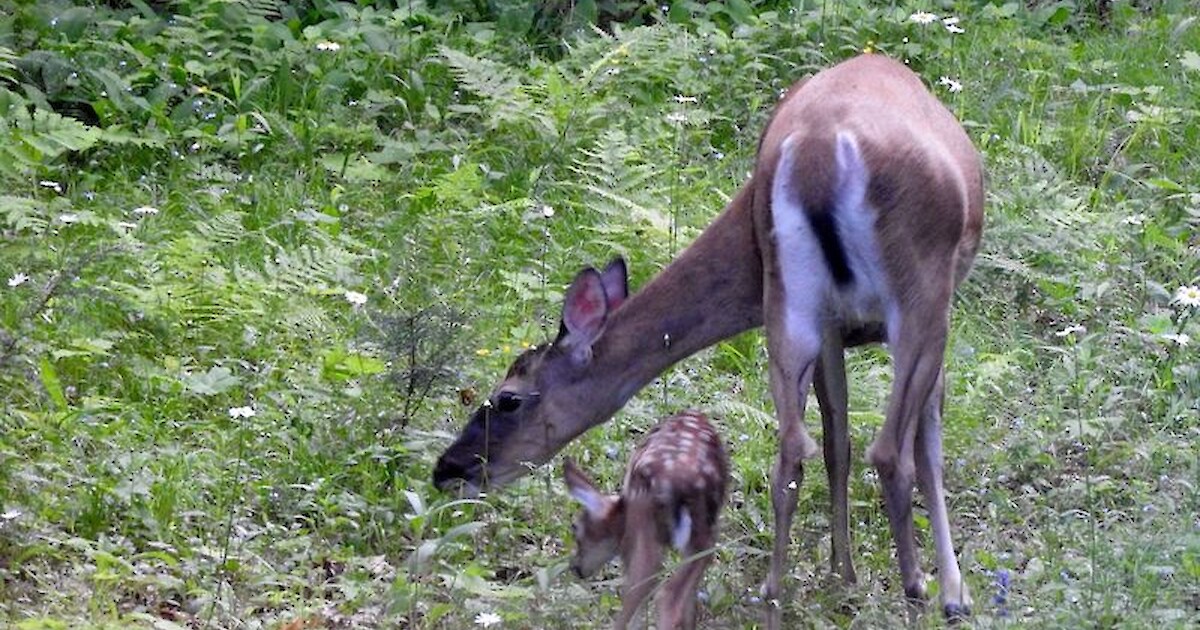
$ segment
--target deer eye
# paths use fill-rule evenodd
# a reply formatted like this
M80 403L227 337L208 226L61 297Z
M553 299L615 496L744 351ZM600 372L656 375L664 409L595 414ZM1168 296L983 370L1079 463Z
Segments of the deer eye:
M521 405L523 401L522 396L509 392L501 392L498 396L496 402L496 406L499 411L507 413L516 411Z

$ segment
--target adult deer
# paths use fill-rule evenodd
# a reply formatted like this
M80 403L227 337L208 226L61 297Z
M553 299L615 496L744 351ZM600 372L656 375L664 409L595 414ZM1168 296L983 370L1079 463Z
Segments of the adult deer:
M893 355L894 379L884 423L867 452L867 459L878 471L906 596L922 601L925 594L913 535L912 494L915 481L925 496L932 528L942 609L949 618L969 614L969 599L953 549L943 489L941 427L944 358L952 293L971 267L982 231L983 175L979 156L961 126L908 68L879 55L851 59L797 84L777 106L761 138L754 173L723 212L683 253L639 292L627 296L624 262L617 260L602 272L582 270L566 292L560 333L553 342L525 352L435 465L434 480L439 489L459 485L467 492L504 485L546 461L577 435L610 418L629 398L669 366L703 348L751 327L766 325L771 388L779 423L779 450L771 480L776 536L764 593L770 601L779 597L803 462L819 452L803 423L807 389L814 384L820 408L833 514L832 565L849 583L855 581L850 552L847 495L849 455L844 347L885 341ZM778 628L782 615L775 606L767 621Z

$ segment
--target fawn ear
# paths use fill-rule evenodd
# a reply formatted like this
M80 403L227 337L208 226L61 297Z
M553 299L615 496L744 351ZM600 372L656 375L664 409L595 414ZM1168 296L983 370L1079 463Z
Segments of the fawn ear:
M601 273L601 277L607 300L607 306L610 311L619 307L628 297L628 277L626 263L622 257L617 257L612 260Z
M590 515L597 516L603 512L604 503L603 496L595 487L591 480L577 467L572 459L566 457L563 472L565 482L572 497L579 501Z

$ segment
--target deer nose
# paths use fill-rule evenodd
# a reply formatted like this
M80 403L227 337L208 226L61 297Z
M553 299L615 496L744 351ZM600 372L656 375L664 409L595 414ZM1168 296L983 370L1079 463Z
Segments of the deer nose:
M433 471L433 481L436 488L442 491L452 489L467 481L469 465L452 457L448 454L445 454L438 459Z

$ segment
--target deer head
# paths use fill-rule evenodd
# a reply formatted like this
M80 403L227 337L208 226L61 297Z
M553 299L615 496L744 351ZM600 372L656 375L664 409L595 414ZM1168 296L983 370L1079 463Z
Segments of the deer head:
M489 398L475 411L457 439L440 457L434 469L434 484L443 490L458 485L464 494L473 495L483 488L502 486L528 472L531 467L546 462L572 439L594 424L597 413L611 413L620 405L607 402L613 393L597 380L593 350L596 342L603 334L610 317L628 297L627 272L624 260L617 257L602 272L590 267L579 272L565 294L559 333L554 341L531 348L518 356Z

